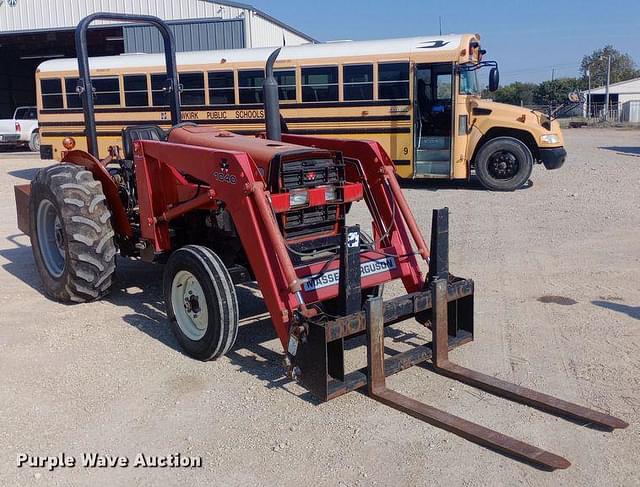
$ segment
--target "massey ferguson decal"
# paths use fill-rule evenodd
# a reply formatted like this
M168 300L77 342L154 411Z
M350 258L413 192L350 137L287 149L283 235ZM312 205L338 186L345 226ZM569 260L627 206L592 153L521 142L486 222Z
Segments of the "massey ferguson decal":
M380 259L364 262L360 264L361 273L361 277L364 277L377 274L395 269L397 267L395 257L385 257ZM325 273L318 278L308 281L304 284L303 289L307 292L330 286L337 285L339 282L339 270L336 269Z

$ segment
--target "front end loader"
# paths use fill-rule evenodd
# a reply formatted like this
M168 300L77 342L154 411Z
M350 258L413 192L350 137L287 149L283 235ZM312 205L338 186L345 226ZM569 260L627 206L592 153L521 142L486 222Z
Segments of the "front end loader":
M78 25L76 36L80 80L78 90L83 101L88 151L69 150L60 163L40 171L30 185L16 187L19 228L31 236L35 260L47 295L62 302L84 302L98 299L109 291L114 278L117 255L165 264L163 284L167 315L180 344L188 355L201 360L216 359L231 349L237 336L239 315L234 284L256 280L283 350L286 372L323 402L354 390L366 389L371 398L475 442L545 469L567 468L570 462L561 457L440 410L389 389L384 378L417 364L431 362L434 372L544 411L610 430L628 426L624 421L457 365L449 360L449 350L474 340L474 282L449 273L447 208L433 211L430 247L424 240L397 181L393 163L378 142L341 140L282 134L273 68L278 50L267 61L264 91L267 133L259 137L242 136L209 126L181 122L174 42L168 26L155 17L99 13L87 17ZM99 158L86 38L87 28L95 19L156 25L164 37L167 72L165 87L171 102L172 127L168 132L155 125L125 127L121 146L111 148L107 158ZM413 318L431 330L431 342L385 358L385 327ZM345 371L345 342L366 334L367 366L361 370ZM351 205L365 203L372 221L370 234L349 220ZM381 290L385 282L401 279L407 294L383 301ZM420 271L420 260L428 270L426 276Z

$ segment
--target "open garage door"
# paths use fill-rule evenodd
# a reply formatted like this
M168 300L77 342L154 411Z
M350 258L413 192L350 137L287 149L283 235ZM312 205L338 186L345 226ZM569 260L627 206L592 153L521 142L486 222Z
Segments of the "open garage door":
M58 30L24 33L0 34L0 118L10 118L17 106L28 106L36 104L35 87L35 73L39 64L48 59L68 57L75 57L74 30ZM95 56L114 55L124 52L122 26L94 28L89 32L88 41L90 45L90 50Z

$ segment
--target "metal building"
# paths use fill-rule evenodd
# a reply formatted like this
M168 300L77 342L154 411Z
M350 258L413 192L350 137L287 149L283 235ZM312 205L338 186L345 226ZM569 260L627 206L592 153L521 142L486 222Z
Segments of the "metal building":
M628 80L609 85L609 120L614 120L622 122L640 123L640 77ZM584 92L585 100L583 110L586 115L589 111L591 117L604 117L606 101L606 87L598 87Z
M168 21L176 37L178 51L297 45L316 41L309 36L249 5L222 0L0 0L0 119L10 116L16 106L35 105L34 72L43 60L54 58L75 57L73 30L79 21L87 15L97 11L154 15ZM91 55L96 56L136 52L161 52L160 35L151 27L96 22L88 37Z

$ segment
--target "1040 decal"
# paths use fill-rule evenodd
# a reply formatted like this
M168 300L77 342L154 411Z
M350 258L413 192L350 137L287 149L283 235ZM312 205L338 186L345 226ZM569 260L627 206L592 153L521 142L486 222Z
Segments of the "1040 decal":
M214 172L213 175L214 179L220 182L231 184L236 184L237 180L236 176L227 172Z

